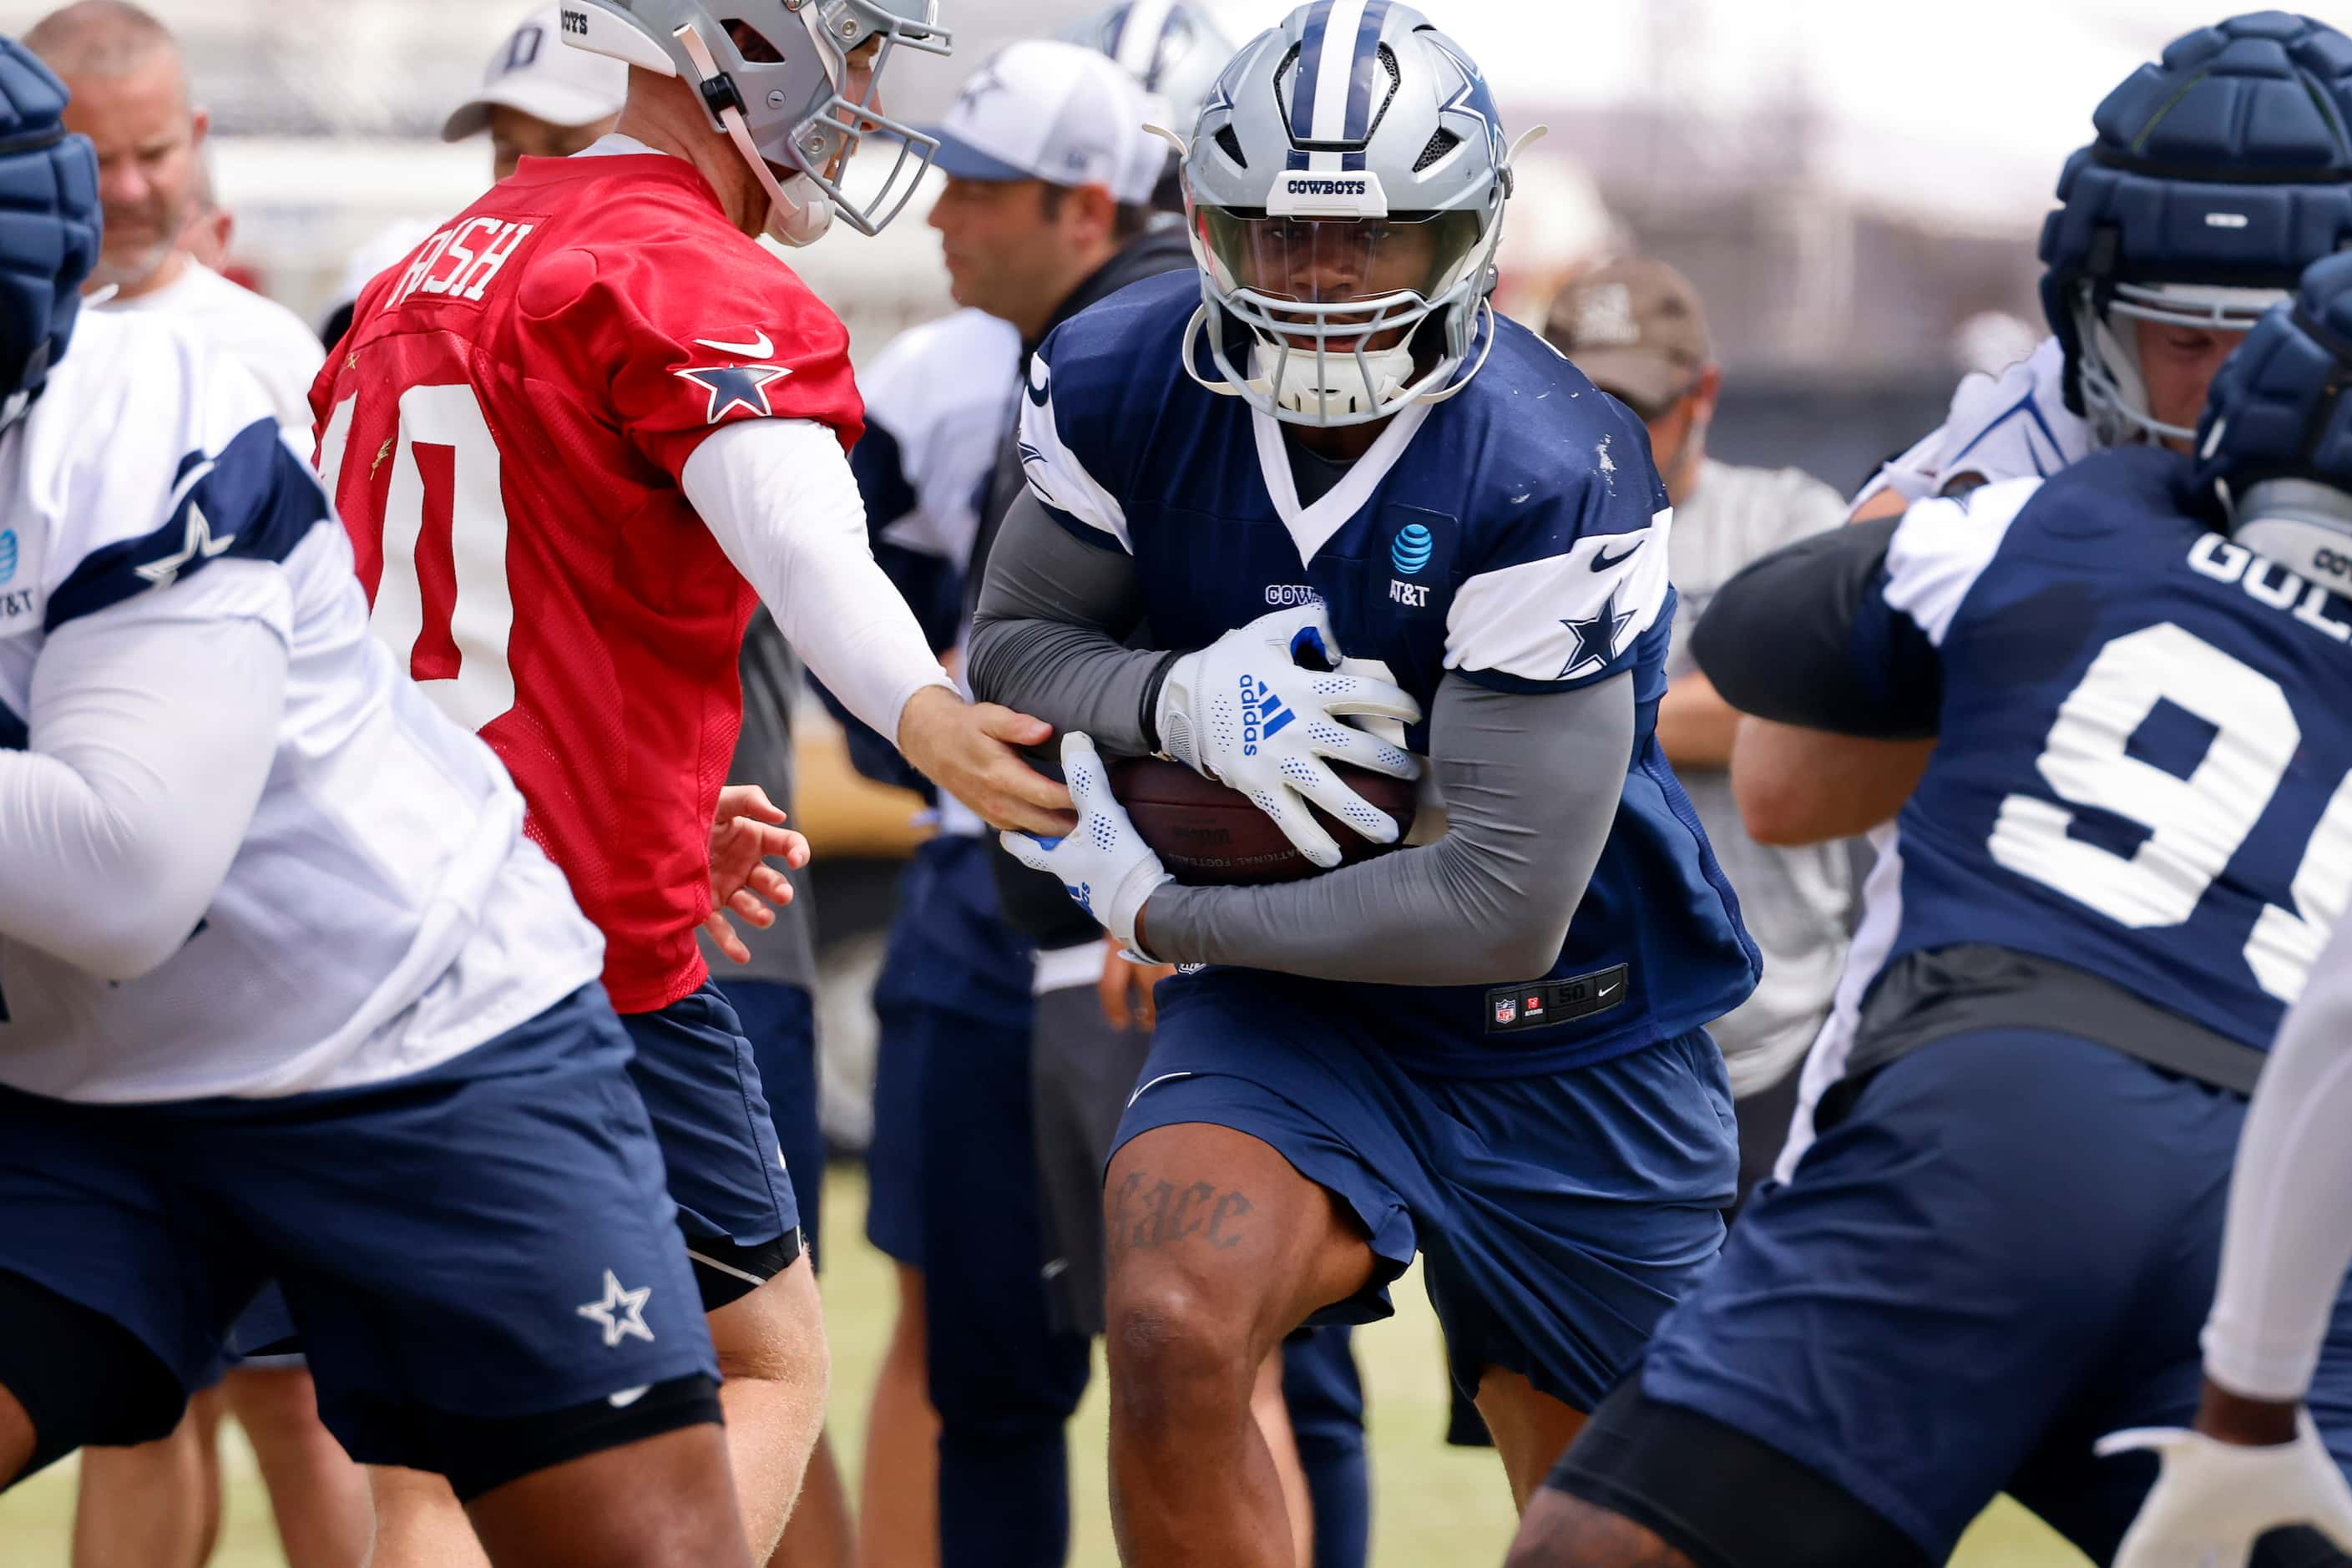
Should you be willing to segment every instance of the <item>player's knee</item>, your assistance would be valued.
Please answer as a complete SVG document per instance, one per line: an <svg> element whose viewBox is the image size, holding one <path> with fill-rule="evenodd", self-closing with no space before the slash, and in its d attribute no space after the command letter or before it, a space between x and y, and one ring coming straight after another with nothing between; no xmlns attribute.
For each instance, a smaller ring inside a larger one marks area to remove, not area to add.
<svg viewBox="0 0 2352 1568"><path fill-rule="evenodd" d="M1562 1492L1544 1488L1531 1498L1504 1568L1694 1568L1690 1559L1636 1523Z"/></svg>
<svg viewBox="0 0 2352 1568"><path fill-rule="evenodd" d="M747 1295L709 1314L710 1331L721 1373L728 1382L756 1381L782 1384L805 1392L821 1401L830 1385L830 1355L819 1301L808 1263L804 1258Z"/></svg>
<svg viewBox="0 0 2352 1568"><path fill-rule="evenodd" d="M29 1467L36 1445L36 1433L30 1417L23 1405L8 1389L0 1386L0 1490L10 1485Z"/></svg>
<svg viewBox="0 0 2352 1568"><path fill-rule="evenodd" d="M1171 1272L1146 1281L1131 1281L1114 1290L1108 1307L1108 1351L1121 1407L1130 1417L1148 1421L1175 1417L1190 1407L1248 1405L1257 1373L1245 1318L1223 1307L1192 1283Z"/></svg>

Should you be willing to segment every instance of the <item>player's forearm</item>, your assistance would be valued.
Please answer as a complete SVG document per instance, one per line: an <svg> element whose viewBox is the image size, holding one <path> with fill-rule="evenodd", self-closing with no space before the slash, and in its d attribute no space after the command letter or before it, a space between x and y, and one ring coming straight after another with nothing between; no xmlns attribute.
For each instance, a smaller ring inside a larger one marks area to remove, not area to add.
<svg viewBox="0 0 2352 1568"><path fill-rule="evenodd" d="M1938 720L1941 679L1933 656L1917 637L1899 647L1858 647L1864 597L1877 592L1896 521L1884 519L1811 535L1749 565L1721 589L1692 633L1691 650L1721 700L1740 712L1787 725L1881 740L1932 738Z"/></svg>
<svg viewBox="0 0 2352 1568"><path fill-rule="evenodd" d="M1759 843L1778 847L1799 847L1857 837L1894 818L1916 786L1935 746L1929 742L1883 742L1782 725L1750 717L1741 718L1730 763L1734 796L1747 833Z"/></svg>
<svg viewBox="0 0 2352 1568"><path fill-rule="evenodd" d="M1160 749L1152 717L1170 654L1129 649L1118 638L1139 619L1139 596L1132 558L1121 551L1081 542L1053 519L1035 497L1024 491L1008 514L991 551L969 644L967 673L975 696L1041 718L1059 731L1088 733L1104 753L1150 754Z"/></svg>
<svg viewBox="0 0 2352 1568"><path fill-rule="evenodd" d="M2219 1292L2203 1336L2207 1377L2231 1393L2259 1401L2299 1400L2308 1387L2352 1254L2352 1139L2345 1135L2352 1124L2352 922L2345 922L2314 967L2304 996L2289 1013L2260 1079L2242 1136L2231 1194Z"/></svg>
<svg viewBox="0 0 2352 1568"><path fill-rule="evenodd" d="M36 666L30 717L31 750L0 753L0 933L106 979L131 981L160 965L184 943L215 898L252 819L274 756L287 676L287 648L273 630L250 620L124 626L121 612L105 612L58 629Z"/></svg>
<svg viewBox="0 0 2352 1568"><path fill-rule="evenodd" d="M950 685L910 610L871 554L863 504L848 463L831 432L807 420L747 420L717 431L702 442L682 469L681 489L722 549L771 609L784 637L814 675L850 711L882 735L896 736L906 702L924 688Z"/></svg>
<svg viewBox="0 0 2352 1568"><path fill-rule="evenodd" d="M1634 717L1631 676L1620 677L1567 693L1500 693L1452 676L1442 684L1432 712L1432 761L1446 802L1449 830L1438 841L1294 883L1256 889L1161 887L1145 905L1141 943L1165 962L1227 963L1342 981L1420 985L1501 984L1538 976L1552 966L1618 814L1633 743Z"/></svg>

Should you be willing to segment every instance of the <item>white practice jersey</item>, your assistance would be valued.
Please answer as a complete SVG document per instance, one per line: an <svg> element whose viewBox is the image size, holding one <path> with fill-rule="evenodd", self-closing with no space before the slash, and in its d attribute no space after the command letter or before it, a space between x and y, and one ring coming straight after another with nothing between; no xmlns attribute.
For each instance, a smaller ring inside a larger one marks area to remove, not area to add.
<svg viewBox="0 0 2352 1568"><path fill-rule="evenodd" d="M2028 359L2011 365L1997 376L1976 372L1964 378L1956 390L1946 423L1885 467L1854 499L1856 508L1890 488L1911 502L1941 494L1954 482L1972 479L1987 482L2028 476L2047 478L2095 449L2088 425L2066 407L2063 394L2063 354L2057 339L2046 338Z"/></svg>
<svg viewBox="0 0 2352 1568"><path fill-rule="evenodd" d="M190 323L207 343L235 359L261 384L283 426L307 438L312 426L308 393L324 361L324 350L314 331L292 311L188 258L181 276L168 286L129 300L110 300L100 309L119 313L150 312L175 317Z"/></svg>
<svg viewBox="0 0 2352 1568"><path fill-rule="evenodd" d="M70 660L139 638L223 639L257 624L284 643L288 658L273 763L225 876L177 951L134 978L112 983L42 948L38 914L0 905L0 1083L35 1093L92 1103L276 1095L382 1081L435 1067L531 1017L598 976L603 946L551 862L522 836L522 800L488 749L438 713L372 636L346 534L255 380L183 324L150 316L84 313L67 355L25 418L0 436L0 784L11 753L47 763L44 694L66 685ZM0 864L39 858L45 825L36 814L0 813Z"/></svg>
<svg viewBox="0 0 2352 1568"><path fill-rule="evenodd" d="M898 515L877 519L885 541L950 562L960 573L968 567L978 531L980 498L1010 431L1020 377L1018 330L977 310L964 310L902 332L858 377L868 424L867 442L882 437L873 456L887 458L897 468Z"/></svg>
<svg viewBox="0 0 2352 1568"><path fill-rule="evenodd" d="M1957 388L1946 424L1885 467L1853 500L1856 509L1889 488L1913 502L1944 494L1954 484L2049 477L2095 450L2088 425L2064 406L2063 351L2054 336L1997 376L1971 373ZM1843 1076L1858 1024L1863 994L1881 968L1900 922L1901 849L1895 827L1888 824L1869 835L1877 858L1863 889L1862 913L1832 1005L1803 1067L1798 1107L1775 1175L1786 1182L1813 1137L1814 1110L1822 1094Z"/></svg>

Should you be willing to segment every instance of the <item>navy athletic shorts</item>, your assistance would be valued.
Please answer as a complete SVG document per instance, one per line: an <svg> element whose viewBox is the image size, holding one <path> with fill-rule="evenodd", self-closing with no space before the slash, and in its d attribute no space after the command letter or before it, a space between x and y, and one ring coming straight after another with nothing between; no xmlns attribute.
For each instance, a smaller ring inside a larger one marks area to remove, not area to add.
<svg viewBox="0 0 2352 1568"><path fill-rule="evenodd" d="M736 1014L714 984L706 982L698 990L656 1012L621 1016L621 1022L636 1049L628 1068L652 1121L689 1254L700 1268L706 1301L714 1307L760 1283L798 1254L799 1212L791 1179L764 1096L758 1067ZM792 1240L781 1258L773 1246L780 1237Z"/></svg>
<svg viewBox="0 0 2352 1568"><path fill-rule="evenodd" d="M721 988L750 1045L787 1171L804 1247L814 1261L817 1254L825 1152L821 1120L814 1001L805 987L780 982L729 981Z"/></svg>
<svg viewBox="0 0 2352 1568"><path fill-rule="evenodd" d="M1738 1169L1733 1111L1721 1055L1699 1030L1586 1067L1524 1078L1464 1079L1433 1076L1402 1066L1367 1014L1336 1014L1271 974L1223 971L1161 984L1156 1041L1113 1148L1155 1128L1194 1121L1227 1127L1261 1140L1353 1210L1381 1265L1362 1292L1318 1314L1312 1322L1367 1322L1390 1315L1387 1288L1420 1250L1459 1387L1472 1392L1487 1366L1516 1372L1574 1408L1589 1411L1634 1362L1656 1324L1717 1258Z"/></svg>
<svg viewBox="0 0 2352 1568"><path fill-rule="evenodd" d="M2155 1476L2152 1456L2095 1459L2094 1440L2121 1427L2189 1425L2199 1402L2200 1328L2214 1296L2230 1174L2247 1102L2242 1096L2159 1070L2099 1044L2053 1032L1996 1029L1943 1039L1882 1068L1806 1153L1790 1184L1760 1187L1733 1230L1720 1266L1663 1326L1640 1373L1642 1393L1748 1434L1834 1482L1942 1562L1976 1513L2006 1489L2099 1562L2108 1561ZM2339 1304L2310 1405L2338 1461L2352 1461L2352 1305Z"/></svg>
<svg viewBox="0 0 2352 1568"><path fill-rule="evenodd" d="M114 1321L135 1337L191 1392L215 1375L233 1323L268 1278L278 1280L315 1375L323 1421L356 1460L433 1468L433 1415L492 1420L537 1415L718 1370L651 1122L626 1069L631 1047L600 986L591 985L516 1029L427 1072L380 1085L263 1100L216 1099L149 1105L80 1106L0 1089L0 1267Z"/></svg>

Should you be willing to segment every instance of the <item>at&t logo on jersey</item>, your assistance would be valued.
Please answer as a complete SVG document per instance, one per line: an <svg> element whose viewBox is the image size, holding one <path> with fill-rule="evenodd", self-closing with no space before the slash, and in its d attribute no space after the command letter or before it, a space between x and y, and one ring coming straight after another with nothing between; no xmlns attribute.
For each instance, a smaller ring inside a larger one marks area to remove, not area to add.
<svg viewBox="0 0 2352 1568"><path fill-rule="evenodd" d="M1296 715L1268 686L1249 675L1242 676L1239 685L1242 702L1243 753L1246 756L1255 756L1262 742L1271 739L1296 720Z"/></svg>
<svg viewBox="0 0 2352 1568"><path fill-rule="evenodd" d="M1423 524L1412 523L1400 530L1391 542L1391 561L1400 578L1391 579L1389 587L1390 601L1411 608L1426 608L1430 601L1429 586L1403 582L1402 578L1416 576L1428 566L1434 553L1435 541L1430 530Z"/></svg>
<svg viewBox="0 0 2352 1568"><path fill-rule="evenodd" d="M19 548L16 532L12 529L0 529L0 585L5 585L15 577L18 566Z"/></svg>

